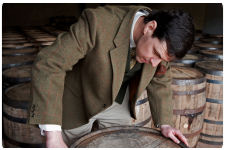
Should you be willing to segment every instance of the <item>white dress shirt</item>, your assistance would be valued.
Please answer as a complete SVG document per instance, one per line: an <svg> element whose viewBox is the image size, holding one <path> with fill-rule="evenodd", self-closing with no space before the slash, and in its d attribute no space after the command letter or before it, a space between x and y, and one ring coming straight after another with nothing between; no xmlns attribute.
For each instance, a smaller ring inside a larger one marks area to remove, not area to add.
<svg viewBox="0 0 225 150"><path fill-rule="evenodd" d="M133 31L136 23L139 18L139 17L148 15L142 12L139 11L135 14L131 29L130 40L130 48L136 47L136 45L133 39ZM39 124L39 127L41 131L41 135L45 136L44 130L45 131L61 131L61 127L60 125L52 124Z"/></svg>

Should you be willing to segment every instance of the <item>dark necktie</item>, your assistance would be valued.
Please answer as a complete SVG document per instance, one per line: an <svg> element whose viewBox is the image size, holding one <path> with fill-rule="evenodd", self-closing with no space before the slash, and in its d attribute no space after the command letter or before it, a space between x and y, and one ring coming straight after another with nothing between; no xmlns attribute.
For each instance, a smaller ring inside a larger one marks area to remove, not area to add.
<svg viewBox="0 0 225 150"><path fill-rule="evenodd" d="M130 69L132 69L136 63L136 47L134 47L130 49L131 60L130 61Z"/></svg>

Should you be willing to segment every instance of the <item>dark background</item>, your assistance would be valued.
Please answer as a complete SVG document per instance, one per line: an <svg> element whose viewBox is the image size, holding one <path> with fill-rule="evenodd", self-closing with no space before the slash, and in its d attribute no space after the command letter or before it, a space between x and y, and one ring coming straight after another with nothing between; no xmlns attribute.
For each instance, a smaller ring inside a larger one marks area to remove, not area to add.
<svg viewBox="0 0 225 150"><path fill-rule="evenodd" d="M95 8L99 6L103 6L107 4L91 3L34 3L4 3L2 6L2 15L3 15L2 19L3 30L8 27L13 26L39 26L52 24L50 18L53 18L57 16L70 17L78 18L83 10L86 8ZM131 4L134 5L142 5L147 6L153 9L159 9L163 10L166 9L179 8L184 10L188 12L193 16L196 29L201 30L205 33L214 34L222 34L223 32L222 28L223 28L223 9L221 3L163 3L146 3L142 4ZM127 3L122 3L118 4L113 3L107 5L131 5ZM75 19L69 23L74 23L76 19Z"/></svg>

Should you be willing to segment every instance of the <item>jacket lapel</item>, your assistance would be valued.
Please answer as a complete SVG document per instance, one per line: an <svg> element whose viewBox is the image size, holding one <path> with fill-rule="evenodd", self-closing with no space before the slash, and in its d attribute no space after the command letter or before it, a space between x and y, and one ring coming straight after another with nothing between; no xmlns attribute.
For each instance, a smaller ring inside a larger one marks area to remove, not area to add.
<svg viewBox="0 0 225 150"><path fill-rule="evenodd" d="M152 78L153 78L155 72L157 67L153 68L151 64L144 64L140 80L139 85L137 91L137 93L135 99L137 99L141 94L147 86Z"/></svg>
<svg viewBox="0 0 225 150"><path fill-rule="evenodd" d="M110 50L110 54L113 72L112 91L112 102L114 101L117 95L122 84L123 78L124 76L127 59L128 52L129 48L130 39L130 35L132 23L134 16L138 10L139 10L146 7L141 6L139 7L134 7L128 11L122 22L118 31L117 34L114 39L114 43L116 47L115 49ZM149 72L148 66L145 66L143 67L147 69L142 70L144 71L142 77L144 79L140 80L144 83L146 81L144 78ZM143 88L143 86L139 86L142 88Z"/></svg>
<svg viewBox="0 0 225 150"><path fill-rule="evenodd" d="M126 64L128 52L128 47L125 45L124 45L110 51L111 61L112 62L113 74L112 91L112 101L114 101L117 95L122 84L123 79L125 71Z"/></svg>

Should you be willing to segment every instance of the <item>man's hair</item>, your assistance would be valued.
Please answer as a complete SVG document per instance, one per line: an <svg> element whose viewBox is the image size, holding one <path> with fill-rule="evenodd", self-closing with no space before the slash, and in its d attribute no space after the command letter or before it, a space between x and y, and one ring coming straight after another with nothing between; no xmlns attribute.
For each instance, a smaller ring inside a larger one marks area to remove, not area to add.
<svg viewBox="0 0 225 150"><path fill-rule="evenodd" d="M154 11L144 18L144 23L148 23L150 21L155 20L157 23L157 27L154 32L152 37L156 37L161 41L166 41L168 50L168 55L171 56L175 56L175 58L182 58L187 52L191 47L193 43L195 31L191 15L181 10L177 10L173 9L174 10L160 11Z"/></svg>

